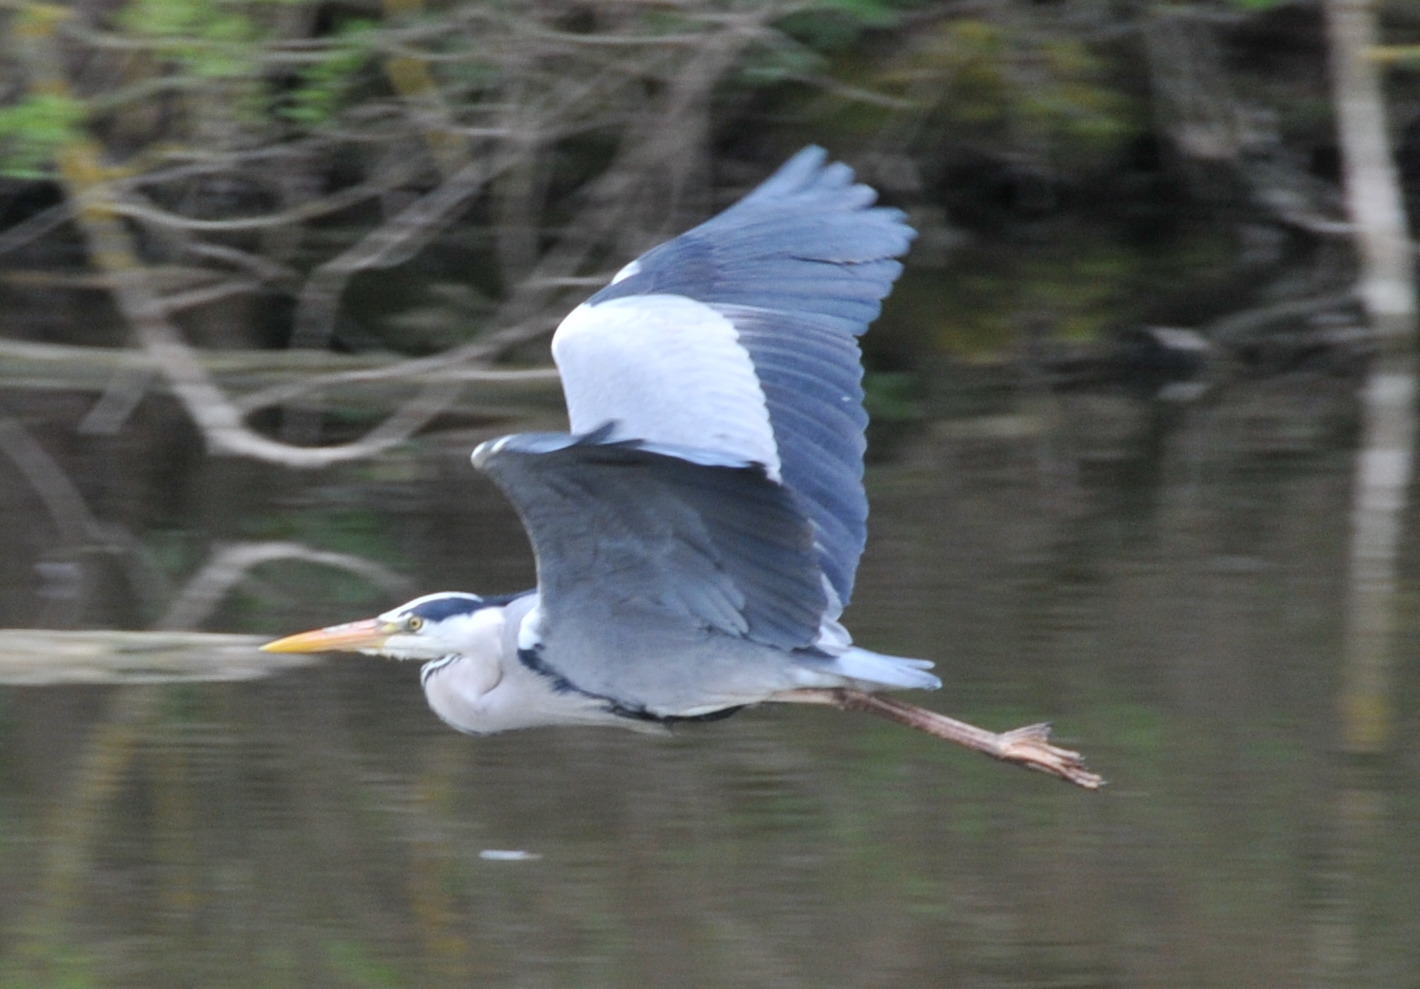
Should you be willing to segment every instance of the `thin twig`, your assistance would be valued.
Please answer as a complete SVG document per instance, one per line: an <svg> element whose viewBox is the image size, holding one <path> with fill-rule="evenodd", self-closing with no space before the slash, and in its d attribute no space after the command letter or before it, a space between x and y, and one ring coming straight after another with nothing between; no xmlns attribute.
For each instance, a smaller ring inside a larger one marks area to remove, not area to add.
<svg viewBox="0 0 1420 989"><path fill-rule="evenodd" d="M77 426L77 432L82 435L110 436L118 433L136 410L159 376L154 369L120 368L114 374L98 399Z"/></svg>
<svg viewBox="0 0 1420 989"><path fill-rule="evenodd" d="M299 281L301 275L295 269L266 257L225 245L190 240L183 248L192 255L227 263L244 270L261 281L281 285L292 285Z"/></svg>
<svg viewBox="0 0 1420 989"><path fill-rule="evenodd" d="M156 628L171 630L189 630L197 627L213 612L227 594L247 577L249 571L262 564L282 560L292 560L337 568L357 575L393 594L404 594L411 589L408 579L375 562L348 554L314 549L303 544L287 542L257 542L221 545L215 548L209 560L183 587Z"/></svg>
<svg viewBox="0 0 1420 989"><path fill-rule="evenodd" d="M432 192L422 197L335 258L320 265L308 280L300 295L291 346L295 348L324 347L333 331L340 296L352 275L363 270L394 267L410 259L451 222L472 197L477 194L491 177L510 165L510 160L493 160L485 158L464 165Z"/></svg>
<svg viewBox="0 0 1420 989"><path fill-rule="evenodd" d="M282 211L258 216L211 220L183 216L143 201L133 191L116 198L110 195L111 187L103 191L105 209L116 214L159 226L188 231L231 232L276 228L304 222L342 211L404 185L421 173L424 169L416 162L392 170L376 178Z"/></svg>
<svg viewBox="0 0 1420 989"><path fill-rule="evenodd" d="M1274 322L1297 319L1356 303L1360 299L1356 287L1349 286L1343 290L1299 299L1288 299L1232 313L1213 322L1203 329L1203 335L1216 344L1226 345L1238 342L1248 335Z"/></svg>
<svg viewBox="0 0 1420 989"><path fill-rule="evenodd" d="M14 251L44 236L60 226L72 217L72 204L66 202L47 208L0 233L0 255Z"/></svg>

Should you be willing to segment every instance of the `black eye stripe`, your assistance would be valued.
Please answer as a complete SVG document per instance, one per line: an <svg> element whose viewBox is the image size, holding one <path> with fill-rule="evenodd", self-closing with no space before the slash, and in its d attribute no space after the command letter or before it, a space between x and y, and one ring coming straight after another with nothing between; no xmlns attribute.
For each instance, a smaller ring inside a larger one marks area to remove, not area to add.
<svg viewBox="0 0 1420 989"><path fill-rule="evenodd" d="M404 612L399 616L405 618L416 615L427 621L437 622L456 615L470 615L486 608L504 606L517 598L529 593L525 591L517 594L482 597L472 594L454 593L423 602Z"/></svg>
<svg viewBox="0 0 1420 989"><path fill-rule="evenodd" d="M457 615L471 614L488 606L488 601L473 595L460 595L423 602L406 613L406 617L416 616L427 621L439 621Z"/></svg>

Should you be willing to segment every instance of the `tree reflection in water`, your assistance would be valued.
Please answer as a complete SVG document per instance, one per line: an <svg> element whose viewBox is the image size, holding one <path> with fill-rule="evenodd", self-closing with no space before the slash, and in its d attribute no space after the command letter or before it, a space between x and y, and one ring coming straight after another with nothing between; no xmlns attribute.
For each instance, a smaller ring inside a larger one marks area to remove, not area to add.
<svg viewBox="0 0 1420 989"><path fill-rule="evenodd" d="M448 734L428 713L408 669L352 657L250 683L4 689L0 756L0 898L5 984L190 986L503 984L864 986L981 983L1290 986L1313 976L1336 887L1332 812L1348 790L1333 769L1350 474L1348 385L1311 378L1236 384L1210 405L1163 418L1133 397L1101 391L1059 394L1050 419L1017 409L987 430L960 419L908 433L869 477L875 513L853 618L861 640L888 651L939 658L952 707L994 727L1043 709L1066 740L1085 738L1112 787L1094 798L873 723L812 710L752 711L660 741L580 729L477 739ZM194 461L180 509L149 507L153 543L177 533L266 529L404 565L417 588L523 586L531 575L515 524L493 494L456 467L469 443L461 436L379 471L350 467L313 479L222 462ZM207 627L257 632L317 623L395 597L354 576L290 561L262 564L218 606ZM1415 915L1417 844L1396 811L1371 817L1367 832L1392 866L1344 887L1357 915L1381 917L1349 944L1383 972L1414 971L1417 947L1398 918ZM1375 783L1397 809L1418 789L1403 763ZM137 608L118 580L115 600L90 587L95 614ZM1039 449L1043 429L1067 472L1043 483ZM541 857L507 861L480 857L485 849L521 849ZM10 500L9 541L27 525ZM7 567L11 604L29 591Z"/></svg>

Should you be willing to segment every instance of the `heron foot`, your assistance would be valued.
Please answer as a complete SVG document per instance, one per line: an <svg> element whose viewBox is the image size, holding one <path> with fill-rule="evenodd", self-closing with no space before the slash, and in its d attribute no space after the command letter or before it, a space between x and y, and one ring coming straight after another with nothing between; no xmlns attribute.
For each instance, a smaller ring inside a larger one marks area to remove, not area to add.
<svg viewBox="0 0 1420 989"><path fill-rule="evenodd" d="M1047 722L1026 726L999 734L1000 752L991 754L1004 761L1014 762L1027 768L1052 775L1087 789L1097 790L1105 783L1102 777L1085 769L1081 753L1049 744L1050 726Z"/></svg>
<svg viewBox="0 0 1420 989"><path fill-rule="evenodd" d="M1043 723L1030 725L1002 733L995 733L924 708L878 694L853 689L799 689L774 695L768 700L784 702L823 704L849 710L871 713L973 749L998 759L1051 775L1089 790L1098 790L1105 782L1101 776L1087 770L1079 753L1049 744L1050 725Z"/></svg>

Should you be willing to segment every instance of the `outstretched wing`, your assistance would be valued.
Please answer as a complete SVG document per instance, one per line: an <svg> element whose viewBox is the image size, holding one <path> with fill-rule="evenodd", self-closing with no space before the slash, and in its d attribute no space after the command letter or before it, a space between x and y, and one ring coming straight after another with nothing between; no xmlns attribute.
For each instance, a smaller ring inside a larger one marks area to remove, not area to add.
<svg viewBox="0 0 1420 989"><path fill-rule="evenodd" d="M811 647L818 635L825 594L814 553L812 530L789 492L766 476L763 467L699 450L663 448L641 442L611 440L609 426L589 435L516 434L483 444L473 454L474 465L491 476L519 511L536 555L542 626L572 641L613 625L644 637L709 630L783 649ZM576 669L560 670L579 683Z"/></svg>
<svg viewBox="0 0 1420 989"><path fill-rule="evenodd" d="M614 438L708 450L729 462L757 462L767 477L790 488L811 525L817 563L831 590L820 616L830 625L849 599L866 532L867 503L862 484L864 437L860 356L856 338L876 316L902 266L897 261L914 235L900 210L872 206L877 195L842 164L825 164L825 151L812 147L800 152L750 195L715 218L644 254L564 320L553 340L574 434L615 422Z"/></svg>

